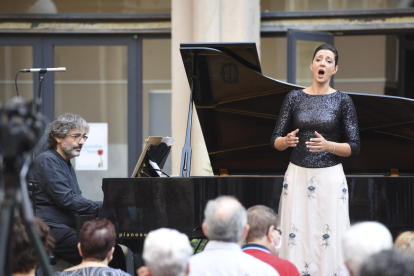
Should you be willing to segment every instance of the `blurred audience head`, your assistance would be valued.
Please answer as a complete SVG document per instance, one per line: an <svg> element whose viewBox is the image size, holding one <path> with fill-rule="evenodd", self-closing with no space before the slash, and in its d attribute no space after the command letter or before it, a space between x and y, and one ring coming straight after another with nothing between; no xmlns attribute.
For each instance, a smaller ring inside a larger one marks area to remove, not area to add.
<svg viewBox="0 0 414 276"><path fill-rule="evenodd" d="M18 273L20 274L30 274L34 275L34 271L38 264L34 249L30 242L29 238L26 232L25 227L20 218L16 218L13 228L12 240L13 256L12 267L12 271L13 275ZM55 242L53 238L49 233L49 227L42 221L38 218L35 218L34 222L34 226L36 230L47 254L49 257L54 247Z"/></svg>
<svg viewBox="0 0 414 276"><path fill-rule="evenodd" d="M370 256L365 260L361 266L361 270L360 275L367 276L393 276L410 275L414 275L414 257L399 250L385 250Z"/></svg>
<svg viewBox="0 0 414 276"><path fill-rule="evenodd" d="M160 276L180 276L188 274L188 261L193 252L191 245L187 236L175 230L171 229L162 228L150 232L146 238L144 243L143 258L147 267L151 273L146 275Z"/></svg>
<svg viewBox="0 0 414 276"><path fill-rule="evenodd" d="M208 202L205 209L205 219L202 227L205 235L211 240L241 243L247 235L249 228L247 224L247 217L245 208L233 197L227 196L221 196Z"/></svg>
<svg viewBox="0 0 414 276"><path fill-rule="evenodd" d="M412 231L408 231L399 235L395 241L394 245L394 249L402 250L414 256L414 232Z"/></svg>
<svg viewBox="0 0 414 276"><path fill-rule="evenodd" d="M345 263L351 275L356 276L360 276L360 269L361 265L367 257L378 252L392 248L392 236L388 229L383 225L377 222L363 222L351 226L342 239L342 247Z"/></svg>
<svg viewBox="0 0 414 276"><path fill-rule="evenodd" d="M246 238L246 243L253 243L262 245L269 249L273 255L277 255L282 242L278 222L278 216L276 212L272 209L266 206L261 205L257 205L248 209L247 212L248 224L250 228L248 234Z"/></svg>
<svg viewBox="0 0 414 276"><path fill-rule="evenodd" d="M79 242L78 246L80 254L84 260L104 261L109 262L112 258L112 256L114 249L116 237L114 226L111 222L105 219L101 219L97 218L97 219L90 221L86 222L83 226L79 235Z"/></svg>

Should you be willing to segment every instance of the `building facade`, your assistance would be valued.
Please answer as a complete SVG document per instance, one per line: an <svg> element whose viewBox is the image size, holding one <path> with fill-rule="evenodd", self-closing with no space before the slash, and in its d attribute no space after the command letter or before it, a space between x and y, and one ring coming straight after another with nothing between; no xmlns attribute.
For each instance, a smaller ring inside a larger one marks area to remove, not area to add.
<svg viewBox="0 0 414 276"><path fill-rule="evenodd" d="M334 89L350 92L392 95L414 98L414 82L412 78L414 50L414 17L413 0L268 0L124 0L120 1L102 0L48 0L10 1L0 0L0 103L5 103L15 95L14 78L19 69L36 67L67 67L67 73L46 73L41 96L43 101L42 112L51 119L66 112L81 114L88 122L108 123L108 171L77 171L79 182L86 196L96 200L101 199L101 179L105 177L130 177L147 136L171 136L177 138L165 170L174 176L179 173L181 151L184 141L190 91L179 52L179 44L185 42L231 42L254 41L258 47L263 74L281 81L289 81L306 86L312 82L309 66L315 48L324 41L317 35L328 34L339 52L339 71L334 80ZM203 140L203 136L195 113L193 121L192 144L193 148L192 175L211 175L208 156ZM18 76L19 94L28 101L37 96L39 82L37 74L22 74ZM289 41L295 41L296 50L293 54L288 46ZM302 37L301 32L308 32Z"/></svg>

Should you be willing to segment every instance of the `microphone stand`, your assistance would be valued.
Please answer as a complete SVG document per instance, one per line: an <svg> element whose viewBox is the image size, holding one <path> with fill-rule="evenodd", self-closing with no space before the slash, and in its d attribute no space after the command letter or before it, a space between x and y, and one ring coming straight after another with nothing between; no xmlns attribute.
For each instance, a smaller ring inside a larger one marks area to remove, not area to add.
<svg viewBox="0 0 414 276"><path fill-rule="evenodd" d="M34 99L34 108L33 106L36 116L37 116L39 112L41 101L41 91L44 78L44 74L48 72L64 72L66 71L66 67L59 67L57 68L38 68L22 69L18 71L15 78L15 82L17 95L19 97L17 85L17 76L20 72L24 73L28 73L30 72L32 73L39 72L39 84L38 95L37 99Z"/></svg>
<svg viewBox="0 0 414 276"><path fill-rule="evenodd" d="M45 70L40 70L39 73L39 81L38 96L35 102L36 102L35 107L35 112L36 116L38 115L40 106L41 96L41 91L44 78L44 74L48 72Z"/></svg>

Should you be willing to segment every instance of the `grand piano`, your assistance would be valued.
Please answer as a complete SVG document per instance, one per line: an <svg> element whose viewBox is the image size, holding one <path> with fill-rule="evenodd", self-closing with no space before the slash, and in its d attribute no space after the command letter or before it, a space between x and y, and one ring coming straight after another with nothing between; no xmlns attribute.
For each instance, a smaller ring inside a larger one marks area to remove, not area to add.
<svg viewBox="0 0 414 276"><path fill-rule="evenodd" d="M288 165L291 149L280 152L271 149L270 138L283 100L288 91L301 87L270 78L262 74L255 43L218 43L214 44L182 44L180 49L191 92L186 141L183 150L180 177L113 178L103 179L102 187L104 195L103 207L98 215L112 221L116 227L118 242L130 248L136 257L142 253L143 241L149 231L162 227L174 228L188 235L189 239L204 238L201 229L204 208L208 200L221 195L234 195L246 208L258 204L263 204L277 211L283 184L283 174ZM379 221L390 229L394 237L403 231L414 230L414 100L404 98L353 93L348 93L352 98L356 107L361 134L361 152L357 157L343 158L343 164L348 182L351 223L362 221ZM215 176L207 177L190 176L191 158L190 136L193 102L196 109ZM140 266L140 257L136 259L136 266ZM220 173L229 175L223 178Z"/></svg>

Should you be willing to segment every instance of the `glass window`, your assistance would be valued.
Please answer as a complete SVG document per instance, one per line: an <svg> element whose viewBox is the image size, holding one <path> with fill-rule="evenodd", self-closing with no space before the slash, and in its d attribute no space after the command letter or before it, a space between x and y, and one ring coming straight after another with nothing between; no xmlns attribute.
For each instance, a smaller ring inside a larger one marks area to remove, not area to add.
<svg viewBox="0 0 414 276"><path fill-rule="evenodd" d="M334 83L334 88L343 91L369 94L390 95L398 95L397 89L398 83L398 37L395 35L371 35L369 36L335 36L334 42L339 54L338 66L339 70L335 76ZM261 38L261 63L263 74L281 81L286 81L287 55L287 43L286 38ZM312 42L297 40L297 49L296 80L298 85L309 86L312 84L312 74L309 68L314 51L322 42Z"/></svg>
<svg viewBox="0 0 414 276"><path fill-rule="evenodd" d="M284 37L271 37L263 38L262 36L260 43L261 51L261 66L263 74L265 75L281 81L287 81L287 39Z"/></svg>
<svg viewBox="0 0 414 276"><path fill-rule="evenodd" d="M167 136L171 137L172 133L171 124L172 124L171 117L171 39L143 39L143 139L144 143L148 136ZM164 166L164 170L167 174L171 174L171 152Z"/></svg>
<svg viewBox="0 0 414 276"><path fill-rule="evenodd" d="M171 13L171 0L116 0L118 1L110 0L60 0L14 0L12 1L0 1L0 11L3 13L34 13L38 14L53 13L118 13L120 14L125 13Z"/></svg>
<svg viewBox="0 0 414 276"><path fill-rule="evenodd" d="M319 11L328 10L352 10L375 9L383 9L406 8L413 7L412 1L388 0L283 0L261 0L261 11L265 12L274 11L314 11L321 10Z"/></svg>
<svg viewBox="0 0 414 276"><path fill-rule="evenodd" d="M33 67L33 46L0 46L0 105L4 104L16 95L15 82L15 74L21 69ZM18 81L18 87L20 96L27 101L31 101L33 98L33 73L19 73L17 81Z"/></svg>
<svg viewBox="0 0 414 276"><path fill-rule="evenodd" d="M63 73L55 73L55 117L67 112L79 114L89 123L108 123L108 170L97 170L83 171L77 170L77 178L84 196L93 200L102 200L102 178L128 177L127 156L128 158L127 133L127 46L55 46L55 67L66 67L67 71ZM71 162L76 169L76 158ZM86 144L93 138L89 134L89 139ZM97 161L99 158L97 149Z"/></svg>
<svg viewBox="0 0 414 276"><path fill-rule="evenodd" d="M372 94L378 94L383 95L388 87L392 89L396 89L397 79L396 75L398 63L397 52L397 36L375 35L370 36L343 36L335 37L335 46L339 52L338 71L335 77L335 88L342 91Z"/></svg>

